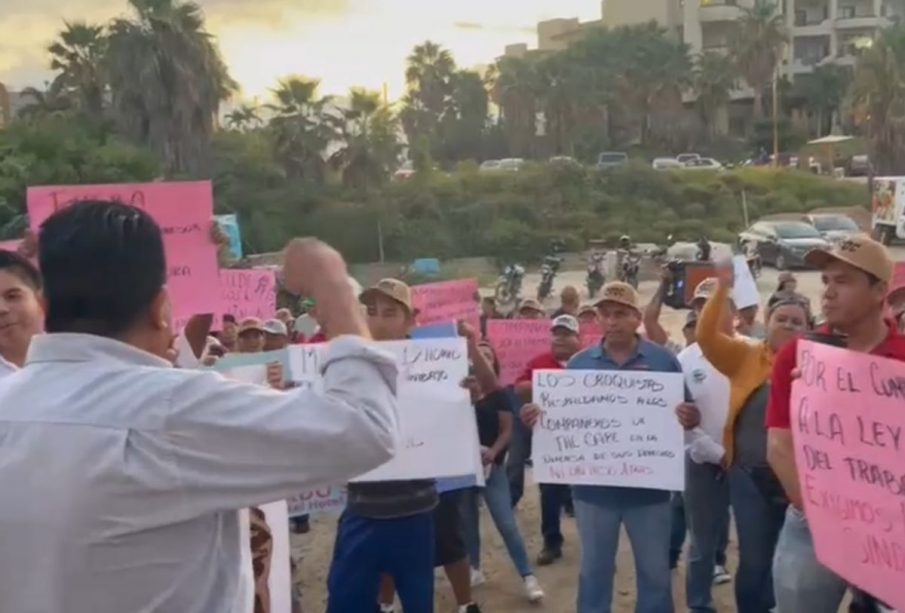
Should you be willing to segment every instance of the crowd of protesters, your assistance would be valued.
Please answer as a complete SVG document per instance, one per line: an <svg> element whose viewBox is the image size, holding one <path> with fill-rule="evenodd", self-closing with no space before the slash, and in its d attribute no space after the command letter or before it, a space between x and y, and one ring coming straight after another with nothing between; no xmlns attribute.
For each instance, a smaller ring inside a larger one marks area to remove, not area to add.
<svg viewBox="0 0 905 613"><path fill-rule="evenodd" d="M388 278L359 293L352 289L342 256L317 240L294 240L287 247L282 275L288 291L308 298L304 322L283 308L270 319L223 317L219 331L211 333L213 314L198 315L181 331L173 330L161 230L146 212L123 204L99 201L76 204L48 218L37 237L36 265L21 253L0 251L0 563L0 611L7 613L213 613L231 611L237 598L239 534L235 511L291 496L314 484L344 483L390 459L399 443L395 395L396 365L378 343L408 339L418 320L409 286ZM739 613L835 613L851 585L818 562L803 506L790 428L790 399L798 340L815 329L811 305L785 273L759 322L757 308L736 308L730 267L696 287L681 339L674 339L659 325L662 291L646 306L630 284L609 282L594 304L583 305L575 288L567 288L551 318L549 350L531 358L512 386L501 386L499 357L485 337L487 320L502 317L491 299L483 300L478 329L460 322L472 373L463 384L471 394L486 477L484 487L439 492L433 479L349 484L347 507L339 520L327 585L329 613L393 612L397 599L405 613L433 612L436 568L443 567L460 613L480 613L476 587L483 585L480 522L487 516L501 536L529 608L545 598L534 567L557 563L567 545L581 550L574 608L580 613L610 612L621 529L627 531L637 570L637 613L671 613L674 609L671 585L686 540L686 606L693 613L715 612L711 586L732 581ZM684 402L674 409L685 436L685 490L678 493L634 487L539 485L543 547L531 557L516 519L530 461L531 435L541 412L532 392L533 373L544 368L682 373ZM899 332L905 292L891 290L893 264L885 247L864 236L806 256L822 276L820 335L834 338L851 350L905 361L905 338ZM288 386L281 370L267 371L271 389L234 382L204 368L228 353L275 351L294 343L328 343L323 393ZM545 306L528 298L516 308L515 318L547 319ZM732 517L738 542L738 565L732 577L725 559ZM597 323L602 339L582 350L581 325ZM575 517L579 543L564 543L562 517ZM875 606L868 596L855 592L855 607ZM296 532L309 531L306 518L298 519Z"/></svg>

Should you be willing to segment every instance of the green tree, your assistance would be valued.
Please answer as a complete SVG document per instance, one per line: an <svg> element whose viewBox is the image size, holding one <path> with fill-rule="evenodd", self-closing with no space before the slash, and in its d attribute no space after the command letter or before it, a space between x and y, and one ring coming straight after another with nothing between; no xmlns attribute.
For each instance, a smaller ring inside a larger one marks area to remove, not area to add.
<svg viewBox="0 0 905 613"><path fill-rule="evenodd" d="M258 107L251 105L244 104L229 112L225 117L226 125L231 129L241 131L260 127L262 123Z"/></svg>
<svg viewBox="0 0 905 613"><path fill-rule="evenodd" d="M337 116L330 113L331 98L318 95L319 80L296 76L282 79L273 91L276 101L268 108L275 113L269 124L274 140L275 155L289 177L295 179L305 179L320 183L324 181L326 173L326 149L338 136Z"/></svg>
<svg viewBox="0 0 905 613"><path fill-rule="evenodd" d="M484 157L485 141L488 120L489 104L489 97L483 78L477 72L466 70L455 71L450 80L450 94L447 100L447 107L442 115L439 130L440 141L435 148L438 159L446 164L469 159L480 160Z"/></svg>
<svg viewBox="0 0 905 613"><path fill-rule="evenodd" d="M382 104L379 93L354 87L350 92L348 108L342 111L343 118L341 134L343 146L331 156L330 161L333 166L341 170L344 185L358 189L366 190L384 183L397 162L401 147L398 141L398 121L389 108Z"/></svg>
<svg viewBox="0 0 905 613"><path fill-rule="evenodd" d="M792 94L802 99L805 109L816 114L817 136L821 137L831 132L834 124L834 116L839 113L844 99L852 81L851 71L843 67L831 64L816 66L812 73L798 76L794 82Z"/></svg>
<svg viewBox="0 0 905 613"><path fill-rule="evenodd" d="M541 87L539 76L535 64L525 58L503 57L497 62L497 77L493 84L492 94L493 99L500 109L500 115L507 138L511 154L520 157L531 157L535 149L537 112L541 109L540 91Z"/></svg>
<svg viewBox="0 0 905 613"><path fill-rule="evenodd" d="M882 31L871 47L863 51L858 60L854 73L854 80L850 94L852 108L857 122L865 125L870 144L871 159L878 174L905 174L905 26L900 25Z"/></svg>
<svg viewBox="0 0 905 613"><path fill-rule="evenodd" d="M106 81L103 64L107 49L107 41L103 26L80 22L64 22L65 26L56 39L48 48L51 58L51 69L58 72L61 85L71 92L79 110L95 119L100 119L104 110L104 97L106 90Z"/></svg>
<svg viewBox="0 0 905 613"><path fill-rule="evenodd" d="M73 102L66 89L64 83L61 79L56 79L41 90L31 86L23 89L20 95L29 101L18 110L18 117L24 120L33 121L39 121L52 116L58 116L72 110Z"/></svg>
<svg viewBox="0 0 905 613"><path fill-rule="evenodd" d="M775 0L755 0L752 7L742 7L743 14L738 23L738 31L731 43L731 51L739 71L754 91L754 114L757 119L763 116L763 95L766 88L774 78L788 38L782 15Z"/></svg>
<svg viewBox="0 0 905 613"><path fill-rule="evenodd" d="M210 144L219 107L236 89L212 36L205 30L202 11L196 3L177 0L128 0L135 14L131 19L121 18L111 22L106 66L112 95L112 106L120 131L133 141L148 146L161 157L166 175L208 176L210 168Z"/></svg>
<svg viewBox="0 0 905 613"><path fill-rule="evenodd" d="M693 88L697 97L696 106L703 124L712 137L714 131L714 118L730 101L732 91L737 85L736 70L731 58L719 53L705 52L698 56L694 69L693 80Z"/></svg>

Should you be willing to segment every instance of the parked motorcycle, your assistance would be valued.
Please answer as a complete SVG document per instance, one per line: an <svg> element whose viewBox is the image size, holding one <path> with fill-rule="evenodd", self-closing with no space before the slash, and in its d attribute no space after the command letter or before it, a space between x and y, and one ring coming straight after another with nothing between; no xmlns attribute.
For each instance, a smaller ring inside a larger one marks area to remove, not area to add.
<svg viewBox="0 0 905 613"><path fill-rule="evenodd" d="M556 255L548 255L544 257L541 269L541 281L538 287L537 294L538 300L542 302L551 295L553 288L553 283L563 260L562 258Z"/></svg>
<svg viewBox="0 0 905 613"><path fill-rule="evenodd" d="M495 296L498 306L505 307L509 305L515 306L521 299L522 286L525 273L525 269L519 264L510 264L505 267L497 282L495 290Z"/></svg>
<svg viewBox="0 0 905 613"><path fill-rule="evenodd" d="M586 284L589 298L594 298L605 283L605 274L604 270L605 264L605 253L595 251L590 255L587 269Z"/></svg>
<svg viewBox="0 0 905 613"><path fill-rule="evenodd" d="M639 283L639 276L641 256L633 251L624 249L620 249L617 254L617 267L619 280L629 284L637 290Z"/></svg>

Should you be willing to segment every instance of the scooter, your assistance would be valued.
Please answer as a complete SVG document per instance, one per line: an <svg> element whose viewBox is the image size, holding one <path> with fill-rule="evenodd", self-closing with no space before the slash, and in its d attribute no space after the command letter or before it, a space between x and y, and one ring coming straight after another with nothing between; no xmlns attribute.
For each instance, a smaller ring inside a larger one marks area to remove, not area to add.
<svg viewBox="0 0 905 613"><path fill-rule="evenodd" d="M502 273L498 279L495 290L495 297L498 304L504 307L511 304L515 306L521 299L522 286L525 273L525 269L520 264L511 264L506 266Z"/></svg>
<svg viewBox="0 0 905 613"><path fill-rule="evenodd" d="M562 261L561 257L554 255L548 255L544 257L541 269L541 281L538 287L537 294L538 300L542 302L551 295L553 288L553 283L561 265Z"/></svg>
<svg viewBox="0 0 905 613"><path fill-rule="evenodd" d="M586 284L589 298L594 298L605 283L604 263L605 257L605 253L595 252L589 258L586 280Z"/></svg>
<svg viewBox="0 0 905 613"><path fill-rule="evenodd" d="M619 264L618 268L619 274L619 280L629 284L637 290L639 283L639 275L641 256L631 251L623 249L619 251Z"/></svg>

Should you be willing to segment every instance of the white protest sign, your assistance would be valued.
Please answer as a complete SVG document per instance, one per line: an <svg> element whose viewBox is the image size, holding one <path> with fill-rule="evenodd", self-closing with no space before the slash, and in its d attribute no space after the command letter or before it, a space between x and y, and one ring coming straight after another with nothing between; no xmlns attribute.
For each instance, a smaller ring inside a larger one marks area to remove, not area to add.
<svg viewBox="0 0 905 613"><path fill-rule="evenodd" d="M746 258L742 255L733 256L734 281L732 297L736 307L740 309L760 304L760 295L757 285Z"/></svg>
<svg viewBox="0 0 905 613"><path fill-rule="evenodd" d="M402 446L392 460L353 481L375 481L423 479L466 475L475 473L474 457L478 454L474 411L468 393L461 385L468 373L467 347L463 338L440 338L385 342L379 343L380 347L395 355L399 369L397 393ZM323 379L320 373L327 345L304 345L289 347L289 365L292 381L316 390L323 389Z"/></svg>
<svg viewBox="0 0 905 613"><path fill-rule="evenodd" d="M533 432L533 472L535 480L541 483L612 486L680 491L684 489L684 435L674 411L684 399L683 375L679 373L655 373L643 371L600 371L566 370L535 372L533 382L534 399L542 409L541 416Z"/></svg>

